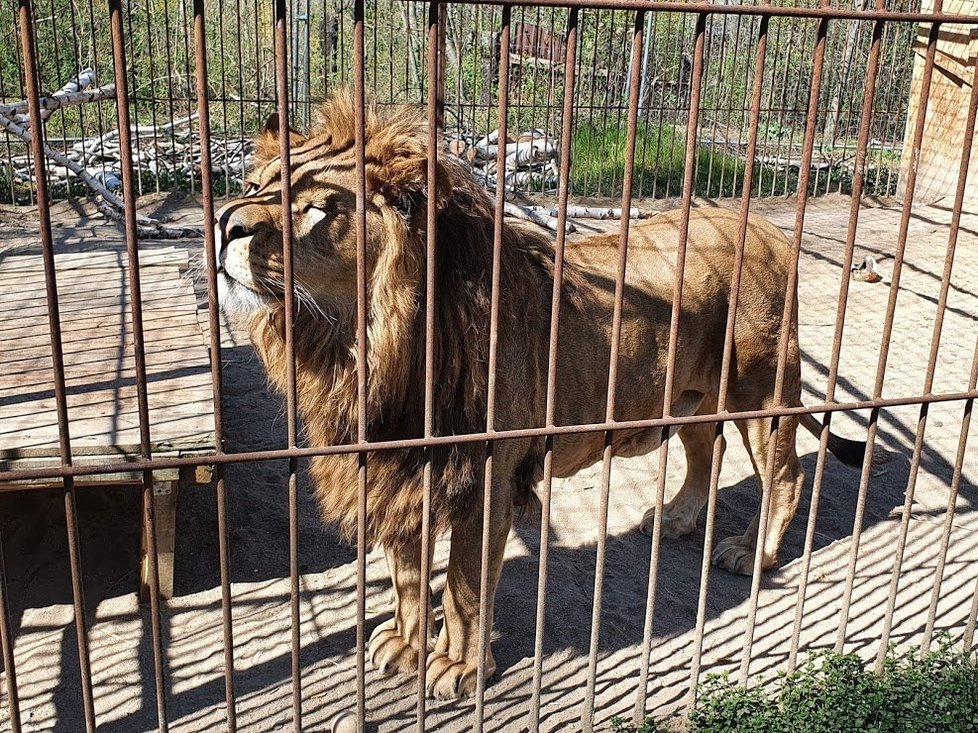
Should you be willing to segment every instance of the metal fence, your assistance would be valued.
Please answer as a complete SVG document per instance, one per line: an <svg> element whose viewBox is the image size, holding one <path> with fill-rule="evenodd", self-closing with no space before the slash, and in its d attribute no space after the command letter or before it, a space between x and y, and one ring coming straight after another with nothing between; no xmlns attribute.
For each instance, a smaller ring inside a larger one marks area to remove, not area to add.
<svg viewBox="0 0 978 733"><path fill-rule="evenodd" d="M486 703L494 693L487 674L494 572L488 560L499 553L499 533L491 521L503 471L493 460L503 455L506 442L529 441L540 448L541 477L537 489L543 503L531 703L519 723L537 731L541 727L551 488L562 437L590 436L601 444L600 506L586 687L579 728L591 731L595 722L613 460L619 436L643 432L658 449L655 519L648 566L641 569L649 577L639 666L634 670L634 715L636 722L652 711L646 709L650 681L657 671L649 666L656 631L656 609L664 604L658 582L670 430L705 425L711 449L705 532L694 642L688 671L689 690L701 679L711 554L726 424L754 421L763 435L767 469L759 472L764 487L756 530L760 540L747 562L753 571L738 679L747 683L752 661L757 661L754 623L763 599L762 578L780 436L792 430L796 419L824 413L798 591L793 611L790 666L794 666L805 611L819 498L831 445L829 426L839 413L864 415L868 445L860 470L853 530L837 626L837 649L845 648L850 621L865 504L874 480L873 448L881 418L889 409L911 406L918 410L901 519L888 572L886 610L875 651L880 665L890 642L917 475L927 443L928 410L949 403L961 408L960 436L942 520L942 539L930 585L928 623L919 641L922 649L930 648L977 389L978 349L971 362L970 381L964 389L933 391L964 203L978 105L978 69L974 73L965 133L959 141L959 169L922 389L883 396L915 194L917 166L910 166L898 229L872 394L862 399L837 400L838 370L849 295L849 276L864 195L876 185L875 136L896 134L889 104L896 117L907 94L883 95L884 118L874 114L888 64L909 63L887 42L906 37L919 23L927 30L920 104L915 108L910 144L919 151L929 128L925 124L940 31L945 24L978 27L978 17L944 13L936 0L933 13L889 8L882 0L872 10L819 6L728 5L647 0L583 0L554 9L548 0L525 2L519 9L501 3L433 3L423 6L424 45L417 47L416 74L443 82L423 84L427 120L445 119L453 80L438 70L448 54L446 21L457 8L478 7L485 34L499 35L497 78L483 78L492 87L493 104L482 103L469 118L460 113L462 128L475 124L463 121L488 115L504 140L507 127L537 122L539 109L528 103L520 107L513 89L514 32L530 16L535 27L549 28L548 47L562 58L561 85L551 88L555 116L559 120L558 231L550 253L552 293L545 294L549 307L542 423L495 422L504 413L496 374L500 338L509 326L500 322L500 298L513 296L504 270L511 229L503 222L505 187L494 190L491 249L479 254L489 267L471 274L490 297L474 329L488 341L479 347L487 357L486 384L470 385L480 391L479 429L443 433L437 419L450 396L437 379L439 342L457 334L438 332L441 254L450 243L438 240L439 202L436 195L423 198L424 216L415 211L425 238L415 314L425 345L409 388L422 393L417 435L390 435L379 427L371 403L368 266L375 254L369 226L365 115L369 88L380 89L388 60L376 56L381 41L369 42L371 32L379 38L398 29L366 22L372 7L361 1L346 7L351 17L333 28L351 70L355 132L352 189L342 192L353 201L348 224L356 231L355 318L346 337L355 352L355 386L348 385L356 416L349 426L349 443L303 444L298 414L303 386L296 365L299 293L295 290L294 245L305 236L296 234L290 136L282 135L276 163L281 167L262 186L283 182L280 193L268 199L280 208L287 445L272 451L224 452L221 325L218 302L218 263L221 261L215 230L227 227L235 206L247 206L249 198L236 199L215 218L217 171L211 160L213 139L227 131L229 119L240 134L248 128L239 98L237 113L229 96L213 103L215 85L225 84L207 71L219 44L237 44L246 34L238 12L231 33L209 34L203 0L180 5L186 34L183 43L194 51L183 59L185 89L165 101L168 118L191 112L200 138L200 187L203 196L204 237L217 455L201 457L153 458L146 375L136 202L140 184L132 164L139 141L132 125L135 111L157 112L160 102L140 96L141 70L126 62L135 33L139 32L138 6L108 2L138 396L140 458L75 463L70 433L55 261L43 135L33 135L30 150L39 214L60 442L60 466L0 471L0 483L59 478L63 487L83 711L87 730L96 730L87 619L75 521L76 481L93 475L141 471L149 556L151 642L153 650L152 676L159 730L168 729L164 616L157 567L153 471L214 464L222 592L223 674L226 693L225 726L236 731L234 599L228 562L227 467L244 461L287 461L292 639L291 682L295 730L303 729L303 681L300 642L300 549L298 545L298 475L301 461L323 456L356 456L357 611L353 666L356 682L355 715L358 729L364 728L371 681L367 676L366 567L373 472L384 456L401 453L417 458L416 476L423 491L417 616L419 640L428 638L433 517L430 515L445 470L444 450L478 452L471 530L481 538L479 581L468 591L478 596L477 628L467 638L478 646L465 658L476 665L473 729L483 730ZM662 413L620 418L625 411L618 382L620 343L626 306L627 248L640 225L624 218L617 244L604 420L562 425L557 420L558 337L569 307L565 292L565 228L575 156L574 134L610 109L624 138L622 168L615 184L621 192L621 210L628 212L641 191L636 182L642 153L639 142L649 118L641 95L646 44L656 43L659 22L674 23L690 34L688 72L678 71L681 81L646 85L647 96L676 94L673 120L682 120L682 187L668 339L660 345L665 350ZM726 119L742 114L739 105L709 109L703 104L734 77L714 76L720 54L707 52L714 34L726 34L732 25L739 40L731 74L744 74L743 93L751 100L744 117L743 170L730 180L739 192L737 262L743 261L772 89L784 89L770 80L782 74L793 74L802 99L808 99L791 113L779 106L771 119L803 125L794 227L778 333L777 364L764 387L771 403L744 406L730 400L741 276L734 266L714 404L693 415L677 409L677 356L689 334L683 327L684 266L695 194L704 169L721 175L699 154L698 140L717 141ZM852 53L866 54L860 99L846 102L847 117L833 122L852 154L851 204L845 241L839 243L842 261L825 400L803 408L786 398L803 231L811 196L824 184L815 174L815 149L828 117L836 116L827 87L844 70L827 66L827 49L852 37ZM290 20L284 0L275 3L270 18L256 9L255 40L274 26L274 50L258 42L253 46L266 60L255 67L275 80L275 107L281 120L303 116L291 104L296 56L289 53ZM613 85L619 98L609 106L595 101L588 25L627 19L628 33L613 40L628 52ZM20 0L16 27L31 131L43 130L34 2ZM0 565L0 639L2 639L8 724L15 731L31 728L20 712L32 691L19 687L6 581ZM782 30L795 21L812 31L810 44L791 47L803 55L810 50L803 74L777 62ZM439 161L446 156L438 142L439 126L428 124L424 191L439 191ZM417 730L425 730L430 711L425 697L427 647L420 643L417 680ZM962 642L970 649L978 604L968 611ZM212 107L221 109L221 129L212 122ZM103 108L97 130L105 130L109 109ZM503 168L505 146L497 146L497 166ZM272 106L258 93L254 109Z"/></svg>
<svg viewBox="0 0 978 733"><path fill-rule="evenodd" d="M199 124L195 119L194 57L188 0L148 0L124 6L131 113L138 126L132 143L140 153L136 190L200 190ZM276 103L270 6L263 1L207 4L208 60L213 72L208 84L214 127L212 140L219 192L240 191L247 142ZM586 196L620 197L626 136L630 12L610 6L584 10L576 64L575 131L569 142L577 163L572 174L572 192ZM680 196L691 66L696 32L693 15L665 10L647 16L640 79L640 98L634 194L663 198ZM698 123L698 154L704 162L695 182L698 196L736 197L743 176L753 74L749 49L758 32L759 16L722 14L708 19L704 47L705 80ZM775 72L764 77L755 173L755 195L779 196L797 192L815 31L812 21L798 16L776 16L769 22L769 60ZM851 192L861 91L872 40L869 26L844 19L826 43L827 63L821 85L810 193ZM500 8L462 5L445 8L445 122L454 135L471 143L492 130L497 90ZM556 140L560 122L567 8L514 7L511 52L509 126L514 133L537 129ZM316 4L295 0L291 6L290 108L299 127L308 122L313 101L352 81L353 3L343 0ZM371 3L365 9L365 48L371 97L383 103L423 103L426 79L422 61L425 19L416 2ZM40 49L39 88L55 90L82 67L91 67L100 80L112 78L110 39L103 17L92 4L52 0L39 4L34 31ZM912 24L896 24L884 29L868 160L867 194L894 194L910 87ZM119 164L103 154L99 140L114 129L113 102L104 99L93 108L60 109L48 122L49 142L70 153L81 153L84 164L118 184ZM6 142L4 196L14 201L32 198L29 152L16 138ZM15 44L0 52L0 103L22 101L25 92ZM518 191L556 192L556 166L515 175L509 186ZM52 181L54 195L64 196L78 179L67 175ZM899 0L891 10L919 11L919 0ZM11 6L0 10L0 25L14 30Z"/></svg>

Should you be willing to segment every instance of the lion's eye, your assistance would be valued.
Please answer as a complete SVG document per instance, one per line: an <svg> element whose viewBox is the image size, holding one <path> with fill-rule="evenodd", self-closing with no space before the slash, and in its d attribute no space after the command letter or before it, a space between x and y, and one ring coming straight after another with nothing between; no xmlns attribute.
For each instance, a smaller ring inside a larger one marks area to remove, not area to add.
<svg viewBox="0 0 978 733"><path fill-rule="evenodd" d="M327 218L337 213L336 207L328 202L319 204L312 204L307 209L306 214L312 226L316 225Z"/></svg>

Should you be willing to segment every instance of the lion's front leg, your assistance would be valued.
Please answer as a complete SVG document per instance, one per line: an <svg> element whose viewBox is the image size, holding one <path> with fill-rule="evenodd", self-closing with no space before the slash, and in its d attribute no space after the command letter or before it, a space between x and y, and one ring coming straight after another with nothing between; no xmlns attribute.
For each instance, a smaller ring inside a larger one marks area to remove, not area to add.
<svg viewBox="0 0 978 733"><path fill-rule="evenodd" d="M465 523L452 529L451 550L445 591L443 597L444 622L433 654L429 656L427 667L427 690L429 695L441 699L456 699L470 696L475 693L479 659L479 623L481 574L482 512L475 512ZM490 522L486 622L487 637L492 628L494 597L504 559L506 542L513 519L512 497L498 485L494 489L501 496L496 496ZM487 638L485 670L487 680L495 671L495 663Z"/></svg>
<svg viewBox="0 0 978 733"><path fill-rule="evenodd" d="M395 612L394 617L376 627L371 635L368 646L368 654L372 665L383 673L391 674L397 672L412 674L417 671L420 643L421 548L419 544L390 548L384 548L395 594ZM434 616L429 599L428 609L428 639L425 643L426 650L434 637Z"/></svg>

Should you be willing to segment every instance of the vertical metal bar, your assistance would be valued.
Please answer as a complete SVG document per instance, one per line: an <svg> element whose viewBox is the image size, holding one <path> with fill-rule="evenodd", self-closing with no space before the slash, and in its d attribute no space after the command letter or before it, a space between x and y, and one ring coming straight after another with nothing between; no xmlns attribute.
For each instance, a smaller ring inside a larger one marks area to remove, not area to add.
<svg viewBox="0 0 978 733"><path fill-rule="evenodd" d="M579 8L573 7L569 10L565 49L564 88L562 112L561 151L558 190L558 217L555 250L554 279L552 293L548 356L547 392L545 414L546 427L555 426L557 361L568 200L571 162L571 145L574 111L574 96L578 32ZM540 725L543 652L547 583L549 560L549 538L554 442L553 435L545 439L544 472L539 488L541 495L540 561L538 579L535 627L534 660L530 723L533 733L539 733Z"/></svg>
<svg viewBox="0 0 978 733"><path fill-rule="evenodd" d="M19 698L14 650L14 642L10 620L10 612L7 591L7 580L4 561L2 537L0 537L0 647L2 651L8 707L9 720L12 733L20 733L22 729Z"/></svg>
<svg viewBox="0 0 978 733"><path fill-rule="evenodd" d="M224 157L223 165L224 193L225 198L230 198L231 194L230 143L229 134L227 78L228 52L225 45L225 3L221 3L218 7L218 52L222 61L220 65L220 86L221 126L223 135ZM205 133L203 120L199 120L201 139L202 194L204 190L203 179L205 175L211 175L209 171L205 174L204 161L203 140ZM197 87L198 108L201 95L201 88L198 80ZM195 53L200 44L195 34ZM196 56L197 63L195 67L199 76L199 56ZM242 90L239 86L238 97L242 97ZM206 32L206 25L202 24L202 32ZM206 134L209 139L212 131L207 130ZM196 18L196 0L194 8ZM208 150L208 160L211 154ZM203 90L206 92L206 83Z"/></svg>
<svg viewBox="0 0 978 733"><path fill-rule="evenodd" d="M627 135L623 176L622 211L615 285L605 417L605 422L614 422L615 418L622 317L630 222L629 212L631 207L635 157L635 149L640 83L640 73L644 40L645 11L639 9L635 15L629 77L629 97L627 119ZM582 727L585 733L591 733L594 729L595 697L597 670L597 657L600 644L600 629L606 555L610 485L614 450L612 429L604 432L604 438L599 515L599 533L597 543L588 667Z"/></svg>
<svg viewBox="0 0 978 733"><path fill-rule="evenodd" d="M437 72L435 120L439 138L443 137L445 125L446 77L446 55L445 51L446 45L448 9L451 6L447 5L439 12L437 36Z"/></svg>
<svg viewBox="0 0 978 733"><path fill-rule="evenodd" d="M182 25L184 64L184 85L182 89L183 99L189 100L190 92L188 86L191 78L189 49L190 43L187 34L191 26L187 13L187 0L180 0L180 9L182 16ZM190 163L188 173L190 193L196 194L196 184L192 162L194 155L194 139L193 135L194 123L194 118L188 114L188 142L187 146Z"/></svg>
<svg viewBox="0 0 978 733"><path fill-rule="evenodd" d="M972 604L964 632L962 643L963 651L967 653L971 653L974 643L975 630L978 623L978 581L976 584L972 599Z"/></svg>
<svg viewBox="0 0 978 733"><path fill-rule="evenodd" d="M496 166L497 180L495 196L490 306L490 326L488 364L486 433L495 432L495 418L499 316L500 278L505 196L505 187L498 179L498 172L505 172L508 106L509 72L509 50L511 6L505 5L502 9L502 25L500 44L497 129L498 133ZM487 609L491 599L489 593L489 540L491 521L494 441L487 441L485 450L483 512L480 579L479 632L479 660L477 675L474 730L479 733L483 730L485 716L484 703L486 679L486 661L491 642L489 636L491 629Z"/></svg>
<svg viewBox="0 0 978 733"><path fill-rule="evenodd" d="M678 233L677 254L663 399L663 418L670 417L676 362L690 214L695 183L697 135L704 61L704 45L707 17L707 13L699 13L696 20L694 54L691 72L682 201L681 206L682 216ZM644 720L650 668L650 659L662 529L661 514L664 501L670 427L663 427L659 451L658 472L654 508L655 512L649 568L646 605L639 673L639 684L633 709L633 720Z"/></svg>
<svg viewBox="0 0 978 733"><path fill-rule="evenodd" d="M286 419L288 448L295 448L297 439L297 409L294 329L295 307L293 256L293 238L289 112L288 37L288 13L286 0L274 0L275 70L280 149L281 213L283 260L285 335L287 359L287 412ZM297 458L289 458L288 473L288 510L289 532L291 634L291 662L293 725L296 732L302 729L299 591Z"/></svg>
<svg viewBox="0 0 978 733"><path fill-rule="evenodd" d="M932 391L956 248L973 143L978 105L978 66L976 66L972 83L962 147L962 153L945 259L926 374L922 394L929 395ZM878 672L882 672L888 648L908 530L911 516L916 480L922 455L925 428L929 404L921 405L901 519L885 615L875 667ZM948 506L946 532L950 532L950 522L954 512L954 502L960 482L960 473L964 447L967 441L967 430L965 424L970 423L970 401L966 409L960 441L958 461L955 466ZM922 650L929 645L947 545L943 544L935 580L934 593Z"/></svg>
<svg viewBox="0 0 978 733"><path fill-rule="evenodd" d="M195 47L195 61L197 108L201 141L201 181L208 302L208 318L213 409L214 413L214 445L216 454L223 454L223 429L221 347L221 331L217 290L217 260L215 229L210 110L207 87L208 71L206 41L205 0L193 0L193 32ZM218 545L220 572L226 715L228 733L236 732L236 714L234 684L234 667L227 515L227 496L223 464L215 469L218 528ZM229 170L225 168L226 183L230 181Z"/></svg>
<svg viewBox="0 0 978 733"><path fill-rule="evenodd" d="M881 397L883 387L901 275L907 241L917 174L917 162L920 157L931 83L935 62L940 23L935 21L929 30L927 52L920 90L919 105L915 123L911 152L914 163L908 173L896 251L891 276L891 282L881 341L878 365L873 394L874 400ZM861 474L845 583L840 611L835 651L841 653L844 648L851 604L868 487L871 475L873 451L877 433L880 408L872 409L867 434L866 449ZM934 13L942 12L943 0L934 0Z"/></svg>
<svg viewBox="0 0 978 733"><path fill-rule="evenodd" d="M130 76L130 88L134 90L139 90L139 80L137 74L137 70L140 66L137 56L137 47L132 41L134 37L132 19L132 9L131 4L127 4L126 13L126 18L128 25L126 31L130 40L130 47L132 54L131 63L129 68ZM139 116L139 97L135 95L132 97L137 125L134 131L135 141L135 148L138 152L140 148L140 132L138 128ZM136 182L137 192L139 196L143 196L143 187L142 176L140 172L136 177Z"/></svg>
<svg viewBox="0 0 978 733"><path fill-rule="evenodd" d="M750 202L755 161L764 78L770 16L761 16L758 43L755 56L754 79L744 175L742 183L739 230L730 288L729 302L718 391L717 414L723 413L726 409L733 352L735 330ZM711 456L711 470L696 623L694 635L689 687L689 708L695 705L702 660L703 641L707 612L707 601L715 527L716 503L722 460L726 445L723 421L718 421ZM635 719L634 724L638 725L643 721ZM764 5L770 5L770 0L765 0Z"/></svg>
<svg viewBox="0 0 978 733"><path fill-rule="evenodd" d="M20 36L20 48L24 64L25 88L31 132L30 147L36 183L40 235L45 278L55 395L58 422L61 465L70 466L72 461L58 295L49 204L42 121L39 103L39 87L36 49L33 34L34 20L30 0L20 0L18 6L18 20ZM79 539L76 525L74 483L72 478L66 477L63 482L63 499L65 511L76 633L86 731L95 731L95 724L87 626L84 611L84 593L80 560ZM4 595L0 601L4 662L8 676L7 687L12 729L19 730L21 723L6 586L6 578L0 567L0 592Z"/></svg>
<svg viewBox="0 0 978 733"><path fill-rule="evenodd" d="M237 173L241 180L241 191L245 190L243 183L246 171L246 157L244 145L245 140L244 83L244 70L242 8L242 0L234 0L236 13L236 40L237 86L239 96L238 111L238 137L235 142L241 146L240 150L241 154L240 167ZM260 96L260 84L256 84L256 97ZM230 185L225 195L231 196Z"/></svg>
<svg viewBox="0 0 978 733"><path fill-rule="evenodd" d="M137 236L133 155L126 59L122 20L121 0L108 0L117 103L117 114L124 204L123 220L125 224L129 280L141 456L151 458L151 447L140 275ZM150 592L151 630L154 660L154 676L159 730L164 733L168 728L162 640L154 494L152 471L143 471L143 504Z"/></svg>
<svg viewBox="0 0 978 733"><path fill-rule="evenodd" d="M152 135L152 143L154 151L158 150L158 141L157 102L155 94L155 85L157 80L154 60L156 55L154 51L152 30L154 13L151 0L147 4L146 20L147 56L149 77L153 82L149 85L150 103L150 120L153 128ZM160 171L158 167L154 176L154 186L157 193L161 191ZM83 130L82 135L83 139L87 138Z"/></svg>
<svg viewBox="0 0 978 733"><path fill-rule="evenodd" d="M937 610L948 550L962 474L962 470L968 442L974 399L966 400L960 431L958 447L947 503L937 564L934 574L926 624L920 647L921 657L929 652L935 627ZM974 352L969 389L974 390L978 380L978 341Z"/></svg>
<svg viewBox="0 0 978 733"><path fill-rule="evenodd" d="M785 291L784 306L780 327L779 346L774 391L774 405L781 407L788 350L792 330L790 326L796 307L798 268L811 175L811 162L813 154L818 114L818 105L822 83L829 19L821 18L816 35L809 101L798 186L798 201L792 243L792 259ZM775 473L777 446L780 439L780 419L776 417L772 419L768 443L765 474L763 482L749 604L739 674L739 684L747 685L757 613L772 489ZM820 7L829 8L831 0L821 0Z"/></svg>
<svg viewBox="0 0 978 733"><path fill-rule="evenodd" d="M860 125L858 134L847 233L841 270L832 350L825 399L826 403L834 401L837 384L849 286L849 274L852 262L862 195L864 189L868 143L872 128L876 81L878 75L882 41L885 25L881 20L874 24L872 40L867 66ZM795 606L795 613L787 667L789 672L795 670L809 577L826 459L829 434L833 412L824 414L823 426L820 435L805 541ZM877 0L876 9L881 11L885 6L885 0Z"/></svg>
<svg viewBox="0 0 978 733"><path fill-rule="evenodd" d="M441 5L435 0L429 3L427 34L427 84L428 155L426 175L428 195L426 205L426 246L424 400L424 438L432 437L434 433L434 396L435 318L437 243L437 163L439 127L438 121L439 77L439 32ZM431 550L431 502L433 449L426 446L423 455L423 500L421 550L421 572L419 600L419 660L417 716L417 730L421 733L425 731L426 675L428 624L428 607L430 600Z"/></svg>
<svg viewBox="0 0 978 733"><path fill-rule="evenodd" d="M356 194L357 215L355 222L357 245L357 333L356 337L357 357L358 440L362 443L367 441L367 382L368 378L367 323L366 193L365 154L365 66L364 29L365 9L363 0L356 0L354 7L354 76L355 116ZM367 541L366 535L367 513L367 453L358 453L357 567L356 672L356 718L358 731L363 731L365 723L366 565Z"/></svg>

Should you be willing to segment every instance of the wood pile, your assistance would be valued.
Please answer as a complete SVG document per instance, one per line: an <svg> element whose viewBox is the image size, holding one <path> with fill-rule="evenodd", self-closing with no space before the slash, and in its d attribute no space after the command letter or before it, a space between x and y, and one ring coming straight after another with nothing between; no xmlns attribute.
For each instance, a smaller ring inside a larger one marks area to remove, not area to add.
<svg viewBox="0 0 978 733"><path fill-rule="evenodd" d="M504 169L502 173L503 185L506 191L528 190L544 192L556 191L558 184L558 169L559 153L555 138L541 129L532 129L515 137L507 136L505 147ZM464 161L489 190L495 190L501 175L497 169L499 148L499 131L495 130L478 139L460 132L448 136L449 150Z"/></svg>
<svg viewBox="0 0 978 733"><path fill-rule="evenodd" d="M61 181L66 187L74 178L87 185L95 195L95 203L104 215L120 222L124 215L125 203L117 191L121 190L121 156L117 130L95 138L81 140L64 152L55 149L47 143L43 144L44 162L49 182L56 186ZM65 107L116 98L115 87L111 85L98 87L94 69L84 69L52 95L40 98L41 122L46 121L55 110ZM0 128L29 145L33 139L27 100L0 106ZM203 233L197 227L169 227L159 220L137 215L137 235L141 237L165 238L198 237ZM11 159L15 180L36 186L35 168L26 154ZM133 135L153 133L155 141L158 134L192 122L192 116L161 127L132 126ZM192 151L193 143L189 140L173 148L177 157L183 157L189 169L196 159L199 168L199 140L196 157ZM159 156L139 148L134 151L137 174L145 161L152 160L159 171ZM171 135L171 140L176 140L176 135Z"/></svg>
<svg viewBox="0 0 978 733"><path fill-rule="evenodd" d="M533 129L500 142L498 129L480 137L458 131L445 131L449 152L457 156L491 192L501 183L506 191L556 192L559 180L559 151L555 136L540 129ZM44 144L45 165L49 187L57 191L79 180L93 192L96 205L106 217L122 222L126 205L121 196L123 167L119 129L107 133L73 142L64 152ZM196 113L162 125L132 125L133 167L136 177L146 174L173 182L201 176L201 145ZM85 68L55 93L39 99L42 122L63 107L116 98L114 85L98 86L94 70ZM211 138L212 169L216 175L226 175L228 182L241 181L254 149L252 140ZM27 101L0 105L0 128L29 144L32 139ZM137 236L148 238L202 237L199 227L169 227L159 220L137 215ZM505 207L506 214L557 231L558 225L557 210L548 207L522 206L508 202ZM618 219L622 210L574 206L568 208L565 232L575 231L571 218ZM31 186L37 185L34 164L26 153L10 158L14 180ZM644 216L636 208L628 213L633 218ZM503 145L503 169L498 170L500 152Z"/></svg>

